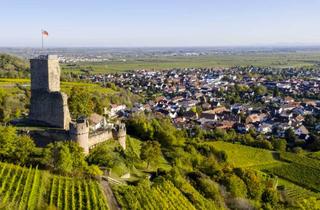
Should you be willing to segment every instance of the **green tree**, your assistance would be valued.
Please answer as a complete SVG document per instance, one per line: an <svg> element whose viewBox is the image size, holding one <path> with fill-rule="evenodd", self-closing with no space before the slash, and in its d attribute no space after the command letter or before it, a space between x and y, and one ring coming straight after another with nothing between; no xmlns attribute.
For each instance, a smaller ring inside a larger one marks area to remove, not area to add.
<svg viewBox="0 0 320 210"><path fill-rule="evenodd" d="M248 191L248 195L250 198L258 200L261 196L263 192L264 187L262 181L262 179L256 171L250 169L236 168L235 167L234 171L237 176L238 176L246 183Z"/></svg>
<svg viewBox="0 0 320 210"><path fill-rule="evenodd" d="M17 137L14 143L14 147L15 147L13 154L13 159L14 159L16 163L22 164L26 164L35 149L35 145L32 139L28 136L20 136L18 137Z"/></svg>
<svg viewBox="0 0 320 210"><path fill-rule="evenodd" d="M255 94L260 95L265 95L267 92L267 88L266 87L262 85L259 85L255 87L254 90Z"/></svg>
<svg viewBox="0 0 320 210"><path fill-rule="evenodd" d="M144 142L141 148L141 152L140 157L141 159L147 162L147 168L149 168L150 164L151 163L155 163L155 164L159 162L159 159L161 155L161 148L159 142L155 141L146 141L148 142Z"/></svg>
<svg viewBox="0 0 320 210"><path fill-rule="evenodd" d="M277 87L273 89L273 97L276 97L280 96L280 93L278 88Z"/></svg>
<svg viewBox="0 0 320 210"><path fill-rule="evenodd" d="M242 179L241 179L237 176L233 174L226 178L225 182L227 189L232 195L234 197L238 197L245 198L247 194L247 189L246 185L243 181Z"/></svg>
<svg viewBox="0 0 320 210"><path fill-rule="evenodd" d="M286 151L287 141L284 139L275 139L273 142L274 149L278 151L282 152Z"/></svg>
<svg viewBox="0 0 320 210"><path fill-rule="evenodd" d="M91 177L92 178L97 178L103 175L103 173L97 165L91 165L87 167L86 171L87 175Z"/></svg>
<svg viewBox="0 0 320 210"><path fill-rule="evenodd" d="M285 133L285 137L287 141L288 142L295 143L297 139L297 138L292 128L290 128L286 130Z"/></svg>
<svg viewBox="0 0 320 210"><path fill-rule="evenodd" d="M123 151L122 150L120 146L118 147L119 149L112 147L110 147L108 143L105 143L98 146L91 150L89 155L88 155L86 159L89 164L94 164L99 166L103 166L108 168L112 168L124 161L121 155L123 154L119 153L119 151Z"/></svg>
<svg viewBox="0 0 320 210"><path fill-rule="evenodd" d="M50 144L44 149L43 154L43 164L47 166L50 169L57 173L64 174L71 174L76 175L82 172L86 169L87 165L84 159L84 157L82 153L82 150L78 148L79 146L72 142L55 142Z"/></svg>
<svg viewBox="0 0 320 210"><path fill-rule="evenodd" d="M0 156L1 160L6 160L11 156L14 151L15 147L14 142L17 137L16 134L16 130L14 127L8 126L0 126Z"/></svg>
<svg viewBox="0 0 320 210"><path fill-rule="evenodd" d="M93 112L94 106L91 95L89 93L87 89L75 86L71 90L70 97L68 101L68 103L71 115L75 118L77 118L81 116L88 116Z"/></svg>

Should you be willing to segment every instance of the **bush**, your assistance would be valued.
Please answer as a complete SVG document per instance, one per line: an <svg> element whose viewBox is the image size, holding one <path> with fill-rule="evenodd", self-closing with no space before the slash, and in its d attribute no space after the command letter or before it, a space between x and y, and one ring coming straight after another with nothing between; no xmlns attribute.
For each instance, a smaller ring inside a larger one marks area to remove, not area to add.
<svg viewBox="0 0 320 210"><path fill-rule="evenodd" d="M224 183L227 189L231 194L234 198L235 197L245 198L247 194L247 189L246 185L243 181L242 179L237 176L233 174L228 177L226 177Z"/></svg>

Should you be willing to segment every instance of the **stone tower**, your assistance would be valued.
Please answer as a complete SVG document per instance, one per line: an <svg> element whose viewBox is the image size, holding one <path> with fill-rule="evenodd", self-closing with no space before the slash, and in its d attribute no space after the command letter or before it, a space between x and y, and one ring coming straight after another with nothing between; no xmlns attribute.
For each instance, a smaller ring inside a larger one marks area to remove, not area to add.
<svg viewBox="0 0 320 210"><path fill-rule="evenodd" d="M126 147L126 125L123 123L118 123L120 124L115 124L113 130L113 138L119 141L119 142L121 146L125 151Z"/></svg>
<svg viewBox="0 0 320 210"><path fill-rule="evenodd" d="M69 124L71 120L67 102L67 95L60 92L60 68L57 55L42 55L38 57L30 60L31 68L31 101L29 118L33 123L42 125L46 125L61 128L68 130L69 128Z"/></svg>
<svg viewBox="0 0 320 210"><path fill-rule="evenodd" d="M83 148L84 149L84 153L87 154L89 153L89 124L88 120L84 118L80 118L75 122L71 122L70 124L70 128L69 132L70 136L71 139L79 144L79 146Z"/></svg>

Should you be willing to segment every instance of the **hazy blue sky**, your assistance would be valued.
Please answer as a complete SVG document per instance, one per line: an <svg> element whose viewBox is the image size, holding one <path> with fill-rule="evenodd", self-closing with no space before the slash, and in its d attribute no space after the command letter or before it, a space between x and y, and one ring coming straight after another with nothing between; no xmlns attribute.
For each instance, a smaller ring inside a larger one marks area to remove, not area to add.
<svg viewBox="0 0 320 210"><path fill-rule="evenodd" d="M211 46L295 44L320 44L320 0L76 0L0 0L0 46L41 46L41 40L40 29L44 28L49 32L49 36L45 41L46 46L100 46L104 47L131 46Z"/></svg>

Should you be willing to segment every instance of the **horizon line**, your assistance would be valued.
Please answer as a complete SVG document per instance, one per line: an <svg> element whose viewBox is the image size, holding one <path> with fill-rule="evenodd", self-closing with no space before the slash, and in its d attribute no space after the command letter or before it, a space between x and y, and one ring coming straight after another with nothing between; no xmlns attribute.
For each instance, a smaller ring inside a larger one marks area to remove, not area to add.
<svg viewBox="0 0 320 210"><path fill-rule="evenodd" d="M184 45L180 45L174 46L176 45L169 46L171 45L165 46L156 46L158 45L150 46L138 46L140 45L134 46L56 46L44 47L43 49L47 49L66 48L117 48L274 48L272 47L281 48L285 48L289 47L294 48L309 47L316 48L320 48L320 43L316 43L318 44L271 44L243 45L193 45L188 46L188 45L182 46ZM0 46L0 48L23 48L38 49L42 49L41 47L42 46Z"/></svg>

